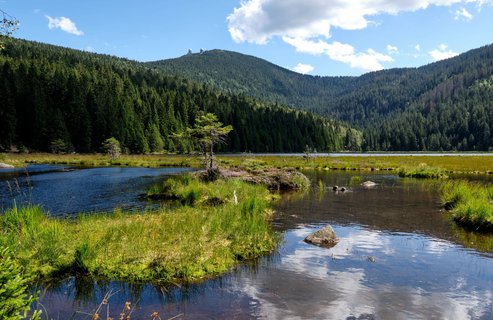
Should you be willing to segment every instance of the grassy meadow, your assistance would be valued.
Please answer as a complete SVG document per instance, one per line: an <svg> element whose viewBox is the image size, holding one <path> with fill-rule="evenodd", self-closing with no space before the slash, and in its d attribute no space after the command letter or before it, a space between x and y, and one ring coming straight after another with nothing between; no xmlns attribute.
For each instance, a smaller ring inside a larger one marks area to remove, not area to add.
<svg viewBox="0 0 493 320"><path fill-rule="evenodd" d="M319 156L304 157L286 156L224 155L216 157L222 166L230 166L235 167L242 166L259 167L294 168L308 170L312 169L323 170L353 170L376 171L384 170L391 171L411 171L425 168L429 171L440 171L440 174L464 173L493 174L493 156L418 156L420 155L398 156L392 155L375 157L370 154L368 157L338 156L325 157ZM194 155L122 155L116 160L110 160L106 154L63 154L35 153L33 154L0 154L0 161L17 166L23 166L30 163L43 164L57 164L91 166L107 166L111 165L157 167L175 166L188 167L202 167L202 157Z"/></svg>

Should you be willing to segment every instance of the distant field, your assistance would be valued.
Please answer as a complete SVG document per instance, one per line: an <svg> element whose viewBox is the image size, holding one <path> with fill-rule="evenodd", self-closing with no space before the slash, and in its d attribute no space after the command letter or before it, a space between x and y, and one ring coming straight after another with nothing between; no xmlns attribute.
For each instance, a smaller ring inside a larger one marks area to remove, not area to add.
<svg viewBox="0 0 493 320"><path fill-rule="evenodd" d="M430 167L440 168L450 173L493 173L493 155L489 154L479 155L480 154L469 155L465 154L451 155L450 154L439 156L435 155L408 155L400 154L396 155L392 154L364 155L333 154L328 156L311 156L307 157L293 156L282 156L284 157L270 155L242 156L226 156L219 158L227 163L237 163L249 158L257 159L257 161L263 161L266 165L280 167L292 167L302 169L345 170L395 170L406 168L418 167L425 164Z"/></svg>
<svg viewBox="0 0 493 320"><path fill-rule="evenodd" d="M430 167L442 169L449 173L470 173L493 174L493 154L489 153L479 154L407 154L392 154L336 154L311 156L293 155L277 155L235 154L218 156L219 163L225 166L255 166L260 167L265 166L269 167L328 170L361 170L370 171L403 169L422 166L425 164ZM105 166L112 165L157 167L164 166L189 167L199 167L203 164L201 157L196 155L123 155L118 159L111 162L105 154L68 154L62 155L42 153L32 154L0 154L0 162L5 162L19 167L29 163L44 163L91 166Z"/></svg>

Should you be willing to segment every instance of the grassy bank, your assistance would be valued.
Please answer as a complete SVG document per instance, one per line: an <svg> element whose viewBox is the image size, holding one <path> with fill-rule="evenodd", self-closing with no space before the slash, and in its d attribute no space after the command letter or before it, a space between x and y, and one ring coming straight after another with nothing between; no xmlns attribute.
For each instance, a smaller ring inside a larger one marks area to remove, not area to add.
<svg viewBox="0 0 493 320"><path fill-rule="evenodd" d="M201 165L201 158L196 156L164 155L121 155L118 159L112 160L105 154L66 154L34 153L27 154L17 153L9 153L7 154L0 154L0 159L4 162L19 167L29 164L52 164L90 166L121 166L144 167L197 167Z"/></svg>
<svg viewBox="0 0 493 320"><path fill-rule="evenodd" d="M135 281L190 282L223 273L242 260L255 258L274 250L280 237L269 226L269 206L272 196L265 187L251 185L235 180L218 180L212 186L187 177L173 180L165 189L173 192L174 197L185 204L174 209L164 208L152 212L132 213L115 212L95 215L82 215L74 221L55 219L46 216L38 206L8 209L0 218L0 247L9 247L17 260L31 271L45 278L66 274L80 273L105 278Z"/></svg>
<svg viewBox="0 0 493 320"><path fill-rule="evenodd" d="M476 231L493 232L493 186L487 186L465 181L450 181L442 185L441 194L442 202L446 208L452 212L453 218L458 224Z"/></svg>
<svg viewBox="0 0 493 320"><path fill-rule="evenodd" d="M493 174L493 156L392 156L390 153L388 156L376 157L369 156L365 157L340 156L330 157L311 157L307 159L300 157L257 156L249 158L264 163L269 166L284 168L288 168L326 170L339 170L384 171L397 171L401 169L407 170L423 166L440 170L447 174L456 173L464 173ZM247 157L220 157L219 159L223 162L230 165L239 165L243 161L247 160Z"/></svg>
<svg viewBox="0 0 493 320"><path fill-rule="evenodd" d="M354 157L348 156L326 157L310 157L306 159L302 157L254 156L249 155L241 156L221 156L216 158L223 167L243 167L258 168L265 167L328 170L396 171L400 169L406 171L421 167L425 167L443 171L447 175L453 173L468 173L493 174L493 156L394 156L390 155L379 157ZM157 167L164 166L200 167L203 162L200 156L156 155L122 155L119 159L112 161L104 154L70 154L66 155L46 154L1 154L2 162L20 166L30 163L41 163L98 166L116 165Z"/></svg>

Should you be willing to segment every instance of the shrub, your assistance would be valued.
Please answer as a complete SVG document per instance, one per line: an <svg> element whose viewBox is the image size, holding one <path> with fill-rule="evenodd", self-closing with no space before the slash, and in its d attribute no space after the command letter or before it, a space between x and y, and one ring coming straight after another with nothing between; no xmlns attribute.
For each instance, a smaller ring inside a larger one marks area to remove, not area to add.
<svg viewBox="0 0 493 320"><path fill-rule="evenodd" d="M26 319L31 311L31 306L37 299L37 297L28 294L28 284L32 281L33 276L25 272L18 262L12 259L9 249L4 247L0 249L0 319L9 320ZM34 311L30 317L30 319L40 319L41 311Z"/></svg>

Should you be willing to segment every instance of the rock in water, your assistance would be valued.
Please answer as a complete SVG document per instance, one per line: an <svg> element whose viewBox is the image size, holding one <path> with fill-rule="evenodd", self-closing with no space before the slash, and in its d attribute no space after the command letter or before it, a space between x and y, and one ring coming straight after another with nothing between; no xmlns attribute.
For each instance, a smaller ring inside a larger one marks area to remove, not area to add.
<svg viewBox="0 0 493 320"><path fill-rule="evenodd" d="M2 163L0 163L0 169L11 169L15 167L13 166L8 164Z"/></svg>
<svg viewBox="0 0 493 320"><path fill-rule="evenodd" d="M330 248L334 246L338 243L338 240L336 234L333 229L330 225L327 225L327 226L315 232L308 236L304 239L305 242L325 247Z"/></svg>
<svg viewBox="0 0 493 320"><path fill-rule="evenodd" d="M377 186L377 183L376 183L372 181L366 181L361 184L364 187L369 188Z"/></svg>

